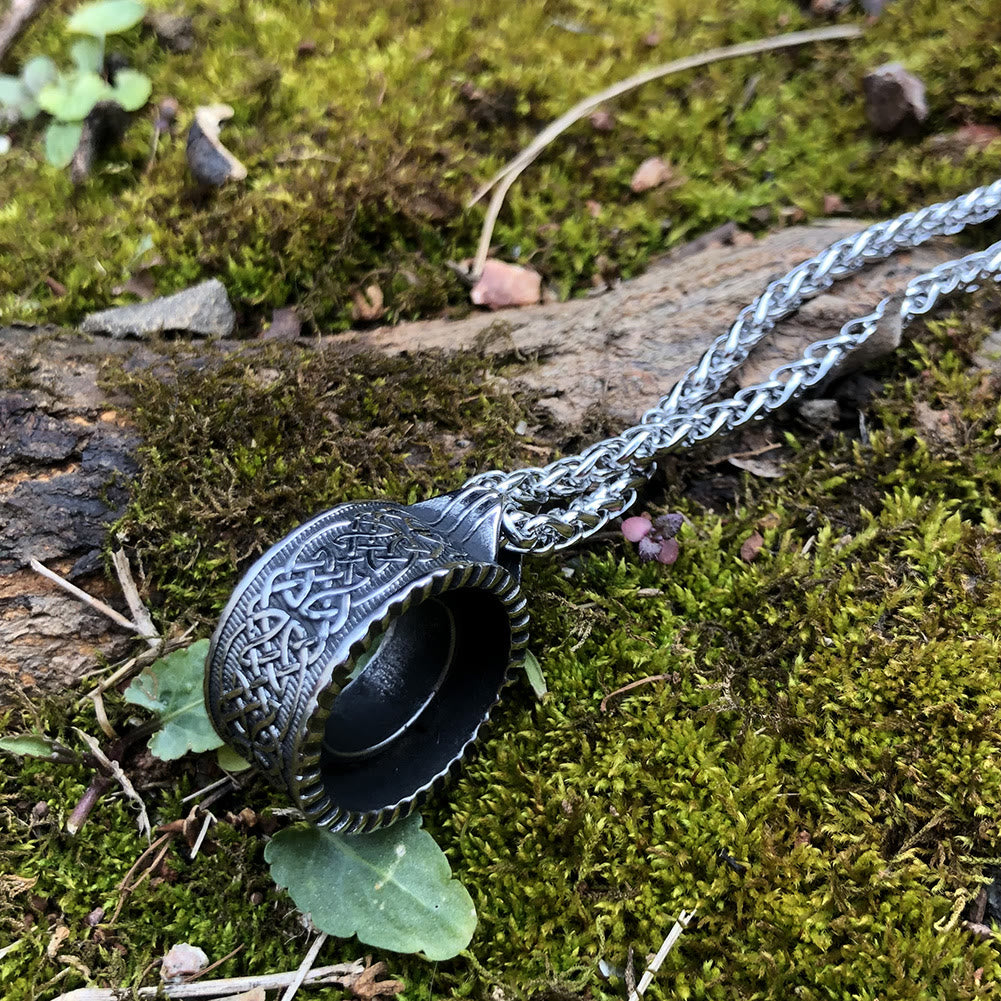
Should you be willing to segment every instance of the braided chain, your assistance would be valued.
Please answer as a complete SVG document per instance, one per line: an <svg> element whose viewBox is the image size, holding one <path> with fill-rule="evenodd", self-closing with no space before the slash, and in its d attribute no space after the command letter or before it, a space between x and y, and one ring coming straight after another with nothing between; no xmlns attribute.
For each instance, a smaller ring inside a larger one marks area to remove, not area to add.
<svg viewBox="0 0 1001 1001"><path fill-rule="evenodd" d="M570 546L594 533L633 504L639 486L654 472L656 460L673 451L763 417L827 377L842 359L870 336L894 299L885 298L871 314L848 321L836 337L810 345L799 360L777 368L766 382L740 390L730 400L708 403L766 334L809 299L868 265L936 237L958 233L967 226L986 221L1001 213L1001 179L953 200L935 204L875 225L837 242L771 284L753 303L743 309L729 331L715 340L702 357L658 403L644 414L639 425L544 467L530 467L512 472L490 471L471 478L465 488L491 488L505 498L503 546L510 552L543 554ZM929 311L939 297L960 289L970 290L987 277L997 280L1001 267L1001 242L986 250L945 264L911 281L899 310L902 323Z"/></svg>

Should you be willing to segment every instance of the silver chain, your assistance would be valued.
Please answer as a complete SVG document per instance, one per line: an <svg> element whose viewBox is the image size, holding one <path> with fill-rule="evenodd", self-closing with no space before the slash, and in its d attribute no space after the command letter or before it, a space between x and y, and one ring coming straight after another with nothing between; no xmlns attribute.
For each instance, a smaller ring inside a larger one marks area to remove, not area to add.
<svg viewBox="0 0 1001 1001"><path fill-rule="evenodd" d="M594 533L634 504L637 488L654 473L656 461L668 453L764 417L826 378L844 358L870 336L895 299L888 296L868 315L848 321L836 337L811 344L800 359L777 368L765 382L739 390L729 401L709 402L767 333L804 303L865 266L937 237L955 234L970 225L985 222L1001 213L1001 179L953 200L932 205L874 225L837 242L770 284L756 300L743 309L728 332L716 339L702 357L635 427L542 467L528 467L513 472L491 471L473 477L463 490L488 488L504 497L503 547L512 553L543 554L571 546ZM912 280L905 293L898 313L903 324L931 309L940 296L959 290L973 290L985 279L1001 280L1001 241L986 250L944 264Z"/></svg>

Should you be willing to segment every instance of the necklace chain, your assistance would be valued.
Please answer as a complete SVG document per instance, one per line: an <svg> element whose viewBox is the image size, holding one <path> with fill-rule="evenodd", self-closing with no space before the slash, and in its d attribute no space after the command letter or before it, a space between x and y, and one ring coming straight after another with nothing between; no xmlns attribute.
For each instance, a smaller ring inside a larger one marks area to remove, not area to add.
<svg viewBox="0 0 1001 1001"><path fill-rule="evenodd" d="M502 496L504 503L502 546L511 553L542 554L569 547L601 529L633 504L637 488L654 473L656 461L671 452L764 417L823 380L851 352L868 338L897 299L886 297L871 314L849 320L835 337L809 345L801 358L775 370L767 381L742 389L728 400L709 402L774 325L838 281L897 252L986 221L1001 213L1001 179L952 200L932 205L871 226L832 245L770 284L756 300L743 309L728 332L717 338L700 359L656 405L644 414L639 425L545 466L525 468L511 472L491 471L472 477L463 489L480 493L484 487ZM910 282L898 309L902 324L930 310L941 296L960 290L972 291L983 281L1001 276L1001 241L986 250L944 264Z"/></svg>

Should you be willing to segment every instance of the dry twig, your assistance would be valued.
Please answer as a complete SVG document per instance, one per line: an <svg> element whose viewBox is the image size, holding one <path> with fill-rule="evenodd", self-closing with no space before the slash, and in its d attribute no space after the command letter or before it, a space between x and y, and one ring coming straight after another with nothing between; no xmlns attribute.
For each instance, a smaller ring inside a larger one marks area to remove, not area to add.
<svg viewBox="0 0 1001 1001"><path fill-rule="evenodd" d="M7 50L36 14L44 7L47 0L11 0L10 5L0 21L0 60L6 54Z"/></svg>
<svg viewBox="0 0 1001 1001"><path fill-rule="evenodd" d="M288 986L285 992L282 996L281 1001L291 1001L299 989L312 967L320 950L328 937L327 933L320 932L315 938L302 962L296 971L295 978Z"/></svg>
<svg viewBox="0 0 1001 1001"><path fill-rule="evenodd" d="M466 206L473 206L487 193L495 189L486 213L476 255L470 270L471 278L479 279L489 252L490 241L497 218L507 192L517 178L552 141L568 128L604 104L641 85L663 77L722 61L816 42L855 38L861 36L861 29L852 25L840 25L802 31L711 50L682 58L644 70L579 102L548 126L516 157L507 164L488 182L480 188Z"/></svg>
<svg viewBox="0 0 1001 1001"><path fill-rule="evenodd" d="M95 598L43 565L33 557L29 562L32 569L56 584L81 601L100 612L125 629L137 633L147 639L154 638L144 633L141 627L118 612L99 599Z"/></svg>
<svg viewBox="0 0 1001 1001"><path fill-rule="evenodd" d="M606 713L609 700L619 695L649 683L666 680L671 676L667 674L658 674L633 681L611 692L604 696L600 704L600 710Z"/></svg>
<svg viewBox="0 0 1001 1001"><path fill-rule="evenodd" d="M74 728L75 732L97 761L119 784L129 799L136 803L139 809L139 825L140 835L144 834L151 839L151 826L144 802L117 761L113 760L106 755L95 738L78 728Z"/></svg>
<svg viewBox="0 0 1001 1001"><path fill-rule="evenodd" d="M149 646L157 646L160 640L159 635L148 611L140 597L124 550L115 550L112 555L112 561L122 589L123 594L129 607L134 622L139 628L140 634L146 637Z"/></svg>
<svg viewBox="0 0 1001 1001"><path fill-rule="evenodd" d="M273 990L287 987L297 975L297 970L279 974L230 978L186 984L138 988L136 993L139 998L156 998L161 991L167 998L219 998L256 989ZM350 989L353 982L364 973L364 965L360 959L352 963L313 968L305 977L302 983L310 985L336 985ZM118 988L82 988L61 995L53 1001L117 1001L122 996Z"/></svg>
<svg viewBox="0 0 1001 1001"><path fill-rule="evenodd" d="M671 949L694 918L696 911L694 908L691 912L681 911L677 920L668 934L657 953L645 971L638 985L629 994L628 1001L638 1001L652 982L654 976L659 970Z"/></svg>

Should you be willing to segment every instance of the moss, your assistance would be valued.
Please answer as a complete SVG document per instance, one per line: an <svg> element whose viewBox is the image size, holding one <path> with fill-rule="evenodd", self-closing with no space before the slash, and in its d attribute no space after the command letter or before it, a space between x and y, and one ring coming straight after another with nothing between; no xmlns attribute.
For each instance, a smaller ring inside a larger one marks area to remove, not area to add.
<svg viewBox="0 0 1001 1001"><path fill-rule="evenodd" d="M525 568L534 642L552 692L542 704L515 688L486 740L450 791L428 806L426 819L476 900L481 922L469 954L444 965L388 956L409 997L621 997L621 985L600 981L595 963L655 950L681 908L700 908L647 997L970 998L993 992L1001 978L995 943L973 940L959 920L998 854L1000 635L993 611L1001 597L997 381L968 371L971 350L998 318L997 302L985 297L932 324L885 369L892 388L869 416L870 440L801 441L782 481L746 481L737 507L703 511L681 489L700 459L678 459L679 483L651 488L647 503L688 513L676 566L639 565L631 548L607 542ZM471 252L482 210L460 211L466 194L569 103L644 64L799 24L797 7L770 0L734 12L731 5L529 4L487 15L476 4L247 4L233 0L195 10L200 43L193 55L168 55L142 34L123 42L134 62L186 107L227 98L238 110L225 138L252 170L249 182L200 196L185 178L182 138L167 140L146 174L150 122L137 120L123 146L81 190L45 166L29 132L0 164L0 249L11 273L0 300L6 318L73 320L154 256L160 292L221 274L251 331L273 305L303 303L319 327L345 324L353 290L378 281L393 317L439 312L464 298L443 262ZM495 235L500 254L529 260L567 295L587 287L598 254L628 275L659 249L723 222L787 203L815 213L825 192L838 192L856 211L889 212L953 192L998 173L998 144L958 160L927 142L888 142L869 136L857 96L861 72L884 59L901 58L928 83L931 133L1001 117L997 22L977 0L948 7L926 1L890 6L862 41L712 68L620 101L611 137L580 127L552 147L515 189ZM189 620L204 634L243 564L285 530L320 507L361 494L411 500L460 484L473 469L534 463L512 430L531 411L481 358L381 360L258 345L199 363L179 345L157 372L109 371L109 384L128 393L145 446L123 532L139 559L161 623ZM243 944L218 975L294 968L306 948L299 918L269 880L261 853L275 798L258 783L217 804L218 823L194 862L180 838L111 922L123 881L144 846L128 803L109 794L75 840L61 831L90 776L81 768L9 761L0 781L0 930L19 945L0 958L5 999L31 1001L85 984L137 986L170 944L187 939L218 959ZM181 797L217 777L211 758L159 768L142 756L126 762L157 824L185 815ZM76 747L72 726L99 730L72 692L0 715L0 731L35 726ZM654 152L670 155L687 181L636 199L626 190L633 165ZM19 49L64 55L63 10L46 10ZM330 941L320 961L355 959L358 943ZM758 560L743 563L739 546L755 528L765 536ZM113 725L124 730L131 712L110 692L105 701ZM601 700L624 683L666 674L607 703ZM261 818L254 828L226 812L248 806ZM7 373L22 386L32 381L27 359ZM295 58L302 38L317 40L313 58ZM640 41L653 28L665 39L653 52ZM70 934L48 955L57 927ZM69 289L57 299L46 274ZM580 22L590 35L553 24Z"/></svg>
<svg viewBox="0 0 1001 1001"><path fill-rule="evenodd" d="M673 568L637 563L632 547L607 544L525 568L534 613L533 644L546 671L551 695L536 704L525 686L510 693L482 747L447 794L428 806L425 819L475 899L481 921L468 955L436 967L414 958L388 957L411 997L614 997L621 989L598 978L596 963L655 950L680 909L698 905L699 916L666 962L650 997L887 997L974 998L997 988L1001 967L994 944L973 939L959 920L996 860L1001 776L996 735L1001 727L1001 634L993 611L1001 600L997 379L969 369L970 352L1001 315L997 298L982 296L960 314L933 321L886 369L890 389L869 417L869 441L836 440L826 450L804 441L780 481L748 481L742 505L716 514L696 507L678 485L649 494L648 504L687 511L680 558ZM127 525L165 609L189 600L196 619L213 615L240 558L307 512L301 506L355 495L365 478L395 497L457 482L467 474L429 447L416 463L393 457L397 433L422 443L412 429L417 411L437 430L479 425L478 454L508 460L516 402L467 392L483 362L466 358L438 370L434 402L417 367L368 359L364 378L326 357L264 349L232 355L198 371L179 353L160 390L150 374L116 375L117 386L131 385L148 449ZM36 884L0 883L4 936L22 943L0 961L6 997L20 1001L82 984L85 966L98 983L136 985L149 964L176 940L192 940L216 959L245 944L219 975L293 967L306 946L294 911L269 882L261 851L273 796L258 783L214 807L221 819L194 863L178 840L161 870L130 894L117 921L88 926L95 906L113 914L122 880L143 847L128 805L108 797L75 841L58 832L87 780L83 770L28 763L0 778L0 869ZM184 815L180 797L214 777L211 759L155 769L141 758L129 765L157 822ZM37 725L71 743L73 724L97 732L93 716L56 700L4 726ZM754 563L741 561L740 544L757 527L765 543ZM329 963L356 957L357 943L334 941L321 954ZM375 449L358 431L376 417L390 448ZM54 926L70 929L56 959L46 953ZM253 829L225 811L246 806L262 818ZM657 675L655 681L600 703L622 684ZM110 719L122 727L129 710L109 695ZM50 820L29 819L36 800L49 803ZM279 450L272 419L290 428Z"/></svg>
<svg viewBox="0 0 1001 1001"><path fill-rule="evenodd" d="M338 351L279 346L248 346L236 354L192 355L178 344L166 366L154 371L125 372L120 366L106 373L107 385L128 393L135 402L134 417L143 442L141 470L134 486L130 511L114 531L134 547L140 564L157 567L154 603L167 623L186 615L206 620L219 612L236 580L237 568L306 517L340 501L366 496L387 496L412 502L461 485L477 467L505 467L532 459L513 432L532 401L513 397L492 364L471 353L450 359L424 355L418 359L357 356L347 359Z"/></svg>
<svg viewBox="0 0 1001 1001"><path fill-rule="evenodd" d="M350 320L352 293L376 281L384 291L389 319L434 314L465 302L465 292L444 262L472 255L484 207L462 210L471 191L551 120L580 98L645 66L691 52L804 26L803 14L787 0L759 0L736 11L722 0L706 0L696 8L668 0L656 5L534 2L489 12L470 0L446 5L332 3L251 5L225 0L193 10L197 44L191 53L164 52L149 32L134 32L114 43L154 81L154 97L175 96L185 110L177 137L162 139L156 160L147 171L153 121L142 115L88 183L74 192L66 175L44 165L35 124L17 131L15 151L0 159L0 250L9 269L0 308L9 319L73 322L87 309L123 300L114 291L131 272L159 259L152 272L162 294L212 275L224 279L247 332L258 329L273 307L294 303L321 329L343 328ZM825 45L721 65L645 87L616 103L616 129L606 136L581 123L553 145L514 188L494 236L498 255L530 262L564 296L586 291L600 255L603 273L634 274L654 253L729 220L745 225L785 205L819 214L825 193L838 193L852 211L884 214L954 193L999 173L1000 144L960 156L927 140L892 143L872 136L864 119L859 81L864 72L886 59L901 59L926 81L930 110L927 137L968 122L990 124L1001 116L1001 28L980 0L949 6L923 1L889 6L858 42ZM194 106L221 100L237 109L223 136L250 169L249 180L208 195L196 193L185 171L183 132ZM58 5L38 19L18 47L18 56L44 51L64 60L69 45ZM669 157L685 183L634 197L627 186L635 165L654 153ZM304 39L316 43L312 56L296 56ZM67 286L65 297L51 291L46 276ZM652 30L662 39L653 49L641 41ZM586 202L602 206L593 218Z"/></svg>

